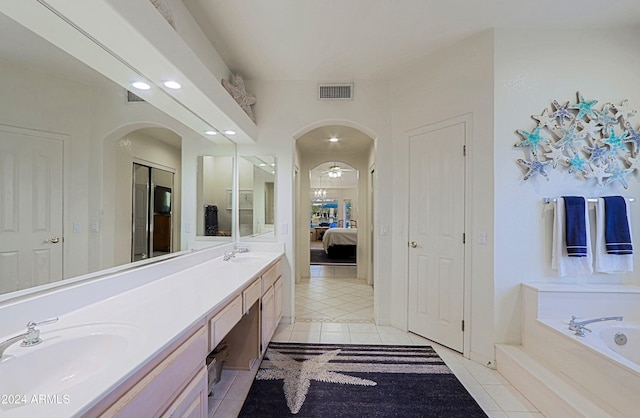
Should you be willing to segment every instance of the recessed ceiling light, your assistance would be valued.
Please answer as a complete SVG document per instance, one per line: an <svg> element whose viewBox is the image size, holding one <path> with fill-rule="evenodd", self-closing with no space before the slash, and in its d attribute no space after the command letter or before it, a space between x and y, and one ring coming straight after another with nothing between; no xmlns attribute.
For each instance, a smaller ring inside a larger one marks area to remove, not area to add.
<svg viewBox="0 0 640 418"><path fill-rule="evenodd" d="M264 163L259 163L259 164L260 167L264 167L268 164Z"/></svg>
<svg viewBox="0 0 640 418"><path fill-rule="evenodd" d="M165 87L176 90L181 88L180 82L179 84L178 82L169 80L164 82Z"/></svg>
<svg viewBox="0 0 640 418"><path fill-rule="evenodd" d="M135 82L133 82L132 85L135 88L141 90L148 90L152 87L150 85L145 82L139 81Z"/></svg>
<svg viewBox="0 0 640 418"><path fill-rule="evenodd" d="M335 142L334 143L339 141L340 140L336 137L332 137L328 140L331 142Z"/></svg>
<svg viewBox="0 0 640 418"><path fill-rule="evenodd" d="M213 136L213 135L217 135L217 132L212 130L207 130L209 131L205 131L205 134Z"/></svg>
<svg viewBox="0 0 640 418"><path fill-rule="evenodd" d="M225 130L224 133L228 135L235 135L236 133L235 131L231 130Z"/></svg>

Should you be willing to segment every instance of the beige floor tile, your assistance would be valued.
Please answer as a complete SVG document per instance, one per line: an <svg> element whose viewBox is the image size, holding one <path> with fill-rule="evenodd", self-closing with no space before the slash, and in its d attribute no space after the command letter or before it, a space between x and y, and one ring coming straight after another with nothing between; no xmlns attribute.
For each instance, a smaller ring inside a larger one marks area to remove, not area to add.
<svg viewBox="0 0 640 418"><path fill-rule="evenodd" d="M293 331L291 334L289 342L308 343L320 343L320 331L299 332Z"/></svg>
<svg viewBox="0 0 640 418"><path fill-rule="evenodd" d="M524 396L511 385L483 385L483 387L496 402L504 412L537 412L537 410Z"/></svg>
<svg viewBox="0 0 640 418"><path fill-rule="evenodd" d="M322 331L320 337L320 343L334 343L347 344L351 342L350 334L348 332L344 333L338 332L328 332Z"/></svg>

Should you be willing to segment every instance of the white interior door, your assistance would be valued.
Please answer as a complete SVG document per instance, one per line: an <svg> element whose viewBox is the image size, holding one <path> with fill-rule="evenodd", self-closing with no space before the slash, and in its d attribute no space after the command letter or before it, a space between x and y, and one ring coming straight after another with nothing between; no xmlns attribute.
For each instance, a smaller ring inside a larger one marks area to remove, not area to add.
<svg viewBox="0 0 640 418"><path fill-rule="evenodd" d="M63 276L63 140L32 136L0 129L0 293L5 293L61 280Z"/></svg>
<svg viewBox="0 0 640 418"><path fill-rule="evenodd" d="M409 136L410 156L409 279L408 329L413 332L458 351L462 352L463 348L464 268L464 177L465 167L463 149L465 142L465 123L461 122L428 127Z"/></svg>

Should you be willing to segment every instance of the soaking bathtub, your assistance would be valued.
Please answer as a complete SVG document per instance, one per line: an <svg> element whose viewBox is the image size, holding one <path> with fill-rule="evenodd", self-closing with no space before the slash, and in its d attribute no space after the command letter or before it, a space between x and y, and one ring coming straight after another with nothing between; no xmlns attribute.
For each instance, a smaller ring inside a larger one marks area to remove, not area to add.
<svg viewBox="0 0 640 418"><path fill-rule="evenodd" d="M625 417L640 416L640 286L610 285L529 284L522 286L523 315L522 344L518 348L523 355L533 360L532 373L546 378L538 378L535 385L530 381L517 386L527 397L527 391L532 391L530 398L537 407L548 417L584 416L589 417ZM578 321L611 316L624 316L623 321L596 322L586 325L591 331L580 337L568 328L572 314L580 317ZM518 379L513 370L500 370L500 356L505 366L513 362L504 355L510 350L501 350L497 368L508 378ZM540 385L548 386L547 397L541 395ZM542 374L535 368L545 370L548 374ZM561 392L566 388L567 396L556 392ZM548 396L555 399L547 403Z"/></svg>

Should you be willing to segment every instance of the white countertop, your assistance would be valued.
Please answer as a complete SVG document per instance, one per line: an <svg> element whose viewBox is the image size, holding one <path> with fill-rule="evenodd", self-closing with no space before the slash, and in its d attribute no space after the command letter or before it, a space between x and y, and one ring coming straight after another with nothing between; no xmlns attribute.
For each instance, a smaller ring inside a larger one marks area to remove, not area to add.
<svg viewBox="0 0 640 418"><path fill-rule="evenodd" d="M36 416L59 417L80 416L135 373L189 329L221 306L225 300L236 294L275 261L283 256L283 252L251 252L246 255L265 257L262 263L238 263L217 258L194 266L61 316L57 323L40 327L42 342L39 346L24 348L18 342L6 350L3 359L29 354L47 347L47 342L61 338L71 329L81 329L88 324L116 324L115 329L123 323L134 328L122 326L123 330L133 331L134 337L126 347L126 354L117 356L115 361L104 360L109 365L92 377L59 393L5 394L0 395L26 395L27 406L9 407L6 403L0 406L0 417L32 417ZM31 404L33 395L47 395L49 399ZM11 376L0 375L0 379L11 379ZM32 379L39 379L36 372ZM4 398L5 402L16 401Z"/></svg>

